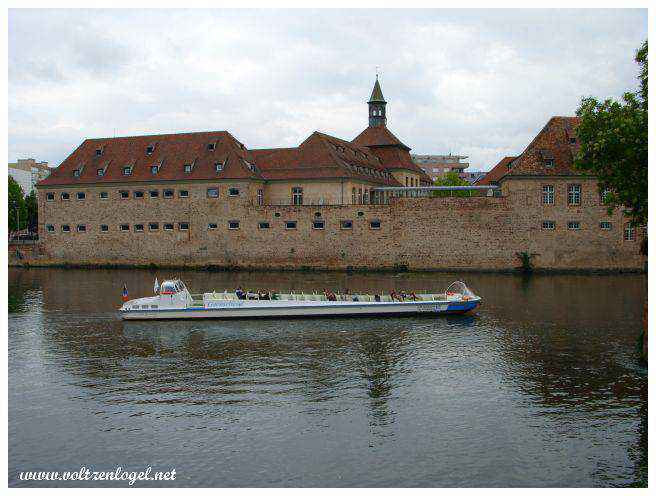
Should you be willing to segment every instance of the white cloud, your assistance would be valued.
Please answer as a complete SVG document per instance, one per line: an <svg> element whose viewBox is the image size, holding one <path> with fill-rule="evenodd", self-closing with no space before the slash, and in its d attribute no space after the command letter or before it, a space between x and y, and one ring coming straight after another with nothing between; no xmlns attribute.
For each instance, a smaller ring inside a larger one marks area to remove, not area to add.
<svg viewBox="0 0 656 496"><path fill-rule="evenodd" d="M295 146L316 128L350 140L366 126L366 105L377 64L382 68L381 82L388 104L388 127L418 153L455 153L469 155L472 169L488 169L505 154L518 154L551 115L572 115L582 95L617 96L635 85L634 51L647 35L646 10L521 10L343 11L117 10L11 10L9 21L9 159L30 156L58 164L86 137L198 130L227 129L250 147Z"/></svg>

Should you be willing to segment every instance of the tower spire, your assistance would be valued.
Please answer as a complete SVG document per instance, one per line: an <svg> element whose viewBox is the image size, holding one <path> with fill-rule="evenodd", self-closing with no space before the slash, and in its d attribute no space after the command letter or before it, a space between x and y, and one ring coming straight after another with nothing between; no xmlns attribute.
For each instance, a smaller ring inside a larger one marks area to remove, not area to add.
<svg viewBox="0 0 656 496"><path fill-rule="evenodd" d="M378 78L378 67L376 73L376 78L370 98L368 102L369 110L369 127L386 127L386 104Z"/></svg>

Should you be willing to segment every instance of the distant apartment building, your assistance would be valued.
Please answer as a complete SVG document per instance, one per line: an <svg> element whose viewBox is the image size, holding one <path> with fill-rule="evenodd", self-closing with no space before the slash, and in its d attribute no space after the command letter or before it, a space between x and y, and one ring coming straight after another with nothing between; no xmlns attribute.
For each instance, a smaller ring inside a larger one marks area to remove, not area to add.
<svg viewBox="0 0 656 496"><path fill-rule="evenodd" d="M450 172L457 172L460 177L464 179L465 173L465 169L469 167L469 163L460 161L469 157L449 154L447 155L424 155L412 154L411 156L414 162L426 172L433 182Z"/></svg>
<svg viewBox="0 0 656 496"><path fill-rule="evenodd" d="M34 185L39 181L48 177L51 171L47 162L37 162L32 158L26 159L18 159L17 162L8 164L8 173L21 187L25 195L27 195L34 189Z"/></svg>

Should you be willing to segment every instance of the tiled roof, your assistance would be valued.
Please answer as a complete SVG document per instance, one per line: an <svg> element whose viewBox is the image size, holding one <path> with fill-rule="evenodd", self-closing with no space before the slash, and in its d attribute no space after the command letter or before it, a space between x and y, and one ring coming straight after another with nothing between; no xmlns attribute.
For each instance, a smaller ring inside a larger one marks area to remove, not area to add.
<svg viewBox="0 0 656 496"><path fill-rule="evenodd" d="M487 185L496 184L499 180L502 177L509 172L509 164L518 157L505 157L496 165L492 169L486 173L484 177L476 182L477 185Z"/></svg>
<svg viewBox="0 0 656 496"><path fill-rule="evenodd" d="M388 174L380 160L368 149L320 132L315 132L296 148L290 148L259 150L252 151L257 166L264 178L270 180L294 179L353 178L386 185L399 186L398 182Z"/></svg>
<svg viewBox="0 0 656 496"><path fill-rule="evenodd" d="M518 157L505 157L476 184L484 185L497 183L503 179L514 177L542 175L552 176L565 175L581 175L581 173L573 168L574 158L579 148L578 139L576 135L576 129L580 122L579 117L553 116Z"/></svg>
<svg viewBox="0 0 656 496"><path fill-rule="evenodd" d="M398 146L409 151L411 148L404 144L390 131L384 126L378 126L372 127L370 126L361 132L357 137L352 140L353 143L363 146L371 147L386 146Z"/></svg>
<svg viewBox="0 0 656 496"><path fill-rule="evenodd" d="M582 175L579 171L574 170L573 165L574 158L580 147L576 135L576 129L580 122L580 118L574 117L555 116L550 119L517 159L513 161L512 166L507 176L545 175ZM553 161L553 166L546 167L546 161Z"/></svg>
<svg viewBox="0 0 656 496"><path fill-rule="evenodd" d="M87 139L46 179L40 182L38 186L86 184L106 182L255 179L263 180L351 178L389 186L400 186L399 182L390 175L390 169L403 168L419 173L424 181L429 182L430 178L411 159L408 148L389 132L377 133L385 138L385 144L366 146L360 143L347 141L316 131L297 147L249 150L227 131L204 132L109 138ZM223 169L217 173L216 163L223 164ZM123 174L126 167L130 167L130 175ZM185 165L191 165L191 171L185 171Z"/></svg>
<svg viewBox="0 0 656 496"><path fill-rule="evenodd" d="M54 169L49 177L39 182L39 186L85 184L101 181L106 182L228 179L256 179L262 177L253 165L254 161L249 151L227 131L211 132L186 133L110 138L87 139L58 167ZM123 170L126 166L131 168L131 175L125 176ZM221 172L216 171L216 163L225 164ZM185 172L185 164L191 164L191 172ZM153 174L151 170L152 166L158 166L157 174ZM103 175L99 175L99 169L103 169ZM148 153L150 146L152 151Z"/></svg>

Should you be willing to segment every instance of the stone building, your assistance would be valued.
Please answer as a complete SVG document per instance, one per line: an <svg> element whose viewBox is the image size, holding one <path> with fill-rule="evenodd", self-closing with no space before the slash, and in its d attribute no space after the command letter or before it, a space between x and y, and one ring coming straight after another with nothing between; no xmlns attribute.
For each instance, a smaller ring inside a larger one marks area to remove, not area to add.
<svg viewBox="0 0 656 496"><path fill-rule="evenodd" d="M39 182L39 263L53 263L185 266L240 268L397 269L509 270L519 266L518 252L530 253L536 268L568 270L591 269L639 270L644 266L636 234L618 211L609 217L593 177L584 176L571 169L576 148L576 117L553 117L521 154L499 167L495 195L466 198L424 198L416 188L431 181L412 160L408 148L387 127L384 97L377 80L369 102L369 126L350 142L315 131L296 148L249 149L227 131L85 140L46 180ZM385 188L408 186L401 196Z"/></svg>
<svg viewBox="0 0 656 496"><path fill-rule="evenodd" d="M26 159L18 159L17 162L11 163L8 164L8 173L21 187L25 195L29 195L37 182L46 178L49 176L51 170L47 162L36 162L36 160L32 158Z"/></svg>

